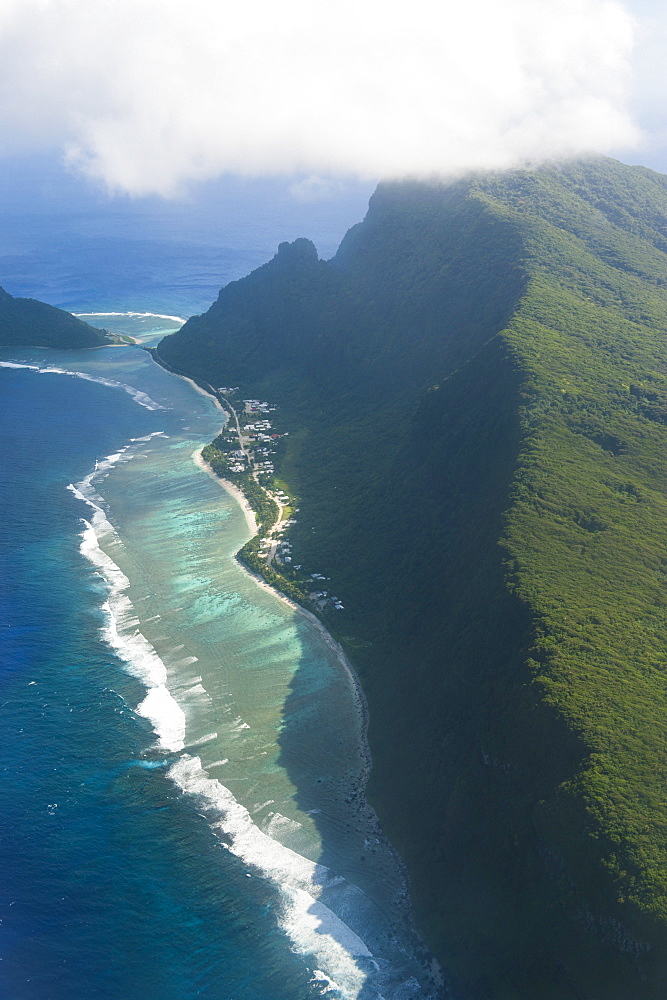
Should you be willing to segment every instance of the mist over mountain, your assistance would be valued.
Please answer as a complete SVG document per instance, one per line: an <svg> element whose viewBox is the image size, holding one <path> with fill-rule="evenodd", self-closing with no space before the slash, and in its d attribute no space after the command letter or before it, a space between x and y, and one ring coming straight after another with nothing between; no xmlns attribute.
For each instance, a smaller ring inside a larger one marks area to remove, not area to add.
<svg viewBox="0 0 667 1000"><path fill-rule="evenodd" d="M327 575L346 609L328 622L360 673L370 706L374 768L369 791L387 831L407 862L418 924L463 997L492 999L601 997L611 1000L659 1000L667 980L667 700L664 665L667 660L667 176L594 157L530 171L471 174L453 184L393 183L379 185L364 221L349 231L332 261L321 261L308 239L281 245L272 261L223 289L212 307L159 345L159 356L177 370L275 402L290 439L277 472L300 497L300 515L290 534L297 563Z"/></svg>
<svg viewBox="0 0 667 1000"><path fill-rule="evenodd" d="M230 173L250 177L299 174L316 183L338 178L451 176L465 170L541 162L546 158L633 148L641 138L636 106L656 89L645 82L636 90L632 64L654 65L658 78L663 64L641 45L644 23L656 0L635 0L630 11L620 0L554 0L531 5L523 0L477 0L465 5L439 4L429 0L390 4L368 0L362 5L344 2L335 9L288 0L279 9L267 0L253 0L241 6L194 0L186 6L176 0L138 0L120 0L100 11L79 0L5 0L0 28L0 117L5 155L34 150L58 150L72 168L118 193L175 196L192 184Z"/></svg>

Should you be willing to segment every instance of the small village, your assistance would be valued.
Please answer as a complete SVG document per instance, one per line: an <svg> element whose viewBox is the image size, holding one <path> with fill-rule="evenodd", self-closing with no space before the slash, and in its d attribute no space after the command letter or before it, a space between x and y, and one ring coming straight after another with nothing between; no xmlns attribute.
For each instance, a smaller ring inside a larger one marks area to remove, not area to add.
<svg viewBox="0 0 667 1000"><path fill-rule="evenodd" d="M298 511L293 499L276 482L274 460L279 442L288 436L289 432L277 433L269 416L276 411L276 407L267 402L254 399L236 400L240 387L221 387L216 390L231 418L213 445L224 459L223 473L244 492L248 501L255 511L260 528L257 555L267 569L271 569L286 580L298 586L314 609L321 613L345 610L342 601L322 586L329 578L318 572L306 572L302 564L294 562L293 546L288 536L290 528L295 524ZM248 476L252 479L277 509L277 517L270 526L263 522L248 488Z"/></svg>

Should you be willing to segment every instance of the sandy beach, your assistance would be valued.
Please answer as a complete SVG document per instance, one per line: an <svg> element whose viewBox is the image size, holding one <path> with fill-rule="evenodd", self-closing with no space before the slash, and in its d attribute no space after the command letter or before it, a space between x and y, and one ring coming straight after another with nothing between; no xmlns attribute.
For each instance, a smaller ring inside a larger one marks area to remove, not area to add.
<svg viewBox="0 0 667 1000"><path fill-rule="evenodd" d="M192 454L192 458L195 464L204 471L239 503L244 513L248 527L253 536L257 534L258 528L255 514L241 490L233 483L228 480L222 479L215 474L208 463L206 463L202 456L202 447ZM269 588L272 592L277 593L273 588Z"/></svg>
<svg viewBox="0 0 667 1000"><path fill-rule="evenodd" d="M360 753L364 762L363 785L367 783L372 764L370 749L367 738L368 722L368 705L359 678L341 646L328 631L322 622L312 613L269 584L260 576L239 563L244 571L258 586L272 594L306 619L316 629L327 646L335 655L336 661L345 674L350 685L361 720ZM237 501L243 510L248 528L253 536L257 534L258 528L255 514L242 491L231 481L219 478L202 457L203 446L192 454L192 458L195 464L210 476ZM229 418L229 413L214 394L204 389L192 379L184 375L172 372L176 376L185 380L199 393L212 400L217 408Z"/></svg>
<svg viewBox="0 0 667 1000"><path fill-rule="evenodd" d="M200 386L192 379L184 375L181 375L166 368L171 373L191 384L198 393L212 400L217 408L227 416L229 416L228 411L222 406L217 397Z"/></svg>
<svg viewBox="0 0 667 1000"><path fill-rule="evenodd" d="M268 583L264 578L238 561L242 570L259 587L268 592L306 620L333 654L332 663L340 670L346 681L353 698L360 724L357 748L361 764L361 769L356 780L345 785L346 792L359 797L353 813L357 821L363 823L370 837L382 844L387 855L391 857L399 878L394 904L403 915L406 926L411 924L411 903L409 895L409 875L403 860L384 833L377 814L366 798L365 792L372 768L372 758L368 741L369 710L364 692L357 674L342 648L317 616ZM235 499L243 511L248 529L253 537L257 534L258 528L255 514L242 491L233 483L217 476L202 456L200 447L192 454L193 461ZM429 964L424 966L424 972L438 992L443 988L444 979L442 969L433 958ZM212 396L191 380L187 379L203 395ZM229 415L216 398L212 397L221 411Z"/></svg>
<svg viewBox="0 0 667 1000"><path fill-rule="evenodd" d="M364 761L364 779L367 780L371 770L371 756L367 740L368 710L366 699L358 677L340 644L332 636L321 621L311 612L300 605L272 586L261 576L240 563L243 570L261 588L272 594L292 609L307 619L318 632L329 649L335 654L337 661L348 679L362 721L360 750ZM198 467L205 471L238 502L244 513L248 527L254 537L258 530L255 514L242 491L230 481L219 478L204 460L201 453L203 449L199 449L192 454L193 460ZM204 392L198 385L199 392Z"/></svg>
<svg viewBox="0 0 667 1000"><path fill-rule="evenodd" d="M343 673L353 697L360 721L358 749L362 764L362 770L357 783L349 789L361 793L363 802L358 808L358 818L363 820L371 834L383 843L393 858L396 870L400 873L402 884L396 903L406 914L410 912L407 871L402 859L384 835L375 811L365 798L365 789L371 772L372 760L367 734L369 718L367 702L359 678L341 646L332 636L318 617L269 584L263 577L249 569L239 561L240 568L258 586L271 594L305 619L334 655L333 661ZM242 491L233 483L217 476L203 458L201 447L192 454L193 461L238 502L243 511L249 531L254 537L258 530L255 514ZM230 416L214 396L185 376L179 376L191 383L198 392L213 399L220 410Z"/></svg>

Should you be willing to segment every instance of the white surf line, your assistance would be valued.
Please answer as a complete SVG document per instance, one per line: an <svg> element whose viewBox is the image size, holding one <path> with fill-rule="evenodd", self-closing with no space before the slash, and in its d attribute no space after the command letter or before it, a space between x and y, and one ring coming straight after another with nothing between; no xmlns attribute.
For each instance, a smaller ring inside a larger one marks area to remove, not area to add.
<svg viewBox="0 0 667 1000"><path fill-rule="evenodd" d="M125 311L127 312L108 311L96 312L88 312L72 313L78 318L86 316L91 316L100 317L107 316L124 317L147 318L154 318L168 320L180 323L184 325L187 321L184 317L148 312Z"/></svg>
<svg viewBox="0 0 667 1000"><path fill-rule="evenodd" d="M82 372L59 368L52 365L45 367L24 363L0 361L0 367L5 368L30 370L40 374L57 374L77 378L99 384L111 388L121 389L130 395L138 404L150 410L164 410L168 408L155 401L146 393L127 384Z"/></svg>
<svg viewBox="0 0 667 1000"><path fill-rule="evenodd" d="M102 508L103 501L92 485L95 478L103 478L121 461L129 461L135 456L127 453L133 443L140 444L159 436L165 436L161 431L133 439L124 447L96 464L95 469L80 482L66 487L93 510L91 521L83 519L84 527L80 549L81 553L98 571L107 585L107 598L101 606L108 620L102 631L103 638L126 665L129 673L139 679L147 690L146 696L136 708L136 713L147 718L158 738L158 748L168 753L184 750L186 733L185 713L167 688L167 668L153 647L138 629L139 620L127 593L131 583L120 568L102 548L99 542L106 538L117 544L123 544Z"/></svg>
<svg viewBox="0 0 667 1000"><path fill-rule="evenodd" d="M317 898L326 888L346 881L325 867L303 857L262 832L253 822L249 812L218 779L211 778L199 759L185 754L167 772L182 793L193 796L230 851L263 876L271 880L283 895L283 908L278 921L299 953L314 956L318 962L337 983L345 1000L355 1000L367 980L367 974L358 962L359 958L374 959L368 946L343 920Z"/></svg>

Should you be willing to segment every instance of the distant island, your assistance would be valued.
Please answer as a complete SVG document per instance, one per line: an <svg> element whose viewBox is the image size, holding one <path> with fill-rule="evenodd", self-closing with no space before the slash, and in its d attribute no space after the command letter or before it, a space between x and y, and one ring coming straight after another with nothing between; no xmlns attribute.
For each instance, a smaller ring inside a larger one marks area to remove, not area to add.
<svg viewBox="0 0 667 1000"><path fill-rule="evenodd" d="M472 175L450 184L382 183L372 198L366 219L349 231L332 261L321 261L308 239L281 245L274 260L223 289L210 309L161 342L156 355L168 366L214 388L240 419L204 452L213 469L245 490L262 526L241 557L277 586L313 607L344 647L362 680L370 708L371 800L409 868L417 923L450 977L455 993L469 1000L664 1000L667 970L667 178L644 168L593 158L536 169ZM289 516L278 540L271 526L283 504Z"/></svg>
<svg viewBox="0 0 667 1000"><path fill-rule="evenodd" d="M94 328L66 311L31 298L15 298L0 287L0 346L30 346L64 348L83 348L100 346L111 342L111 338L105 331Z"/></svg>

